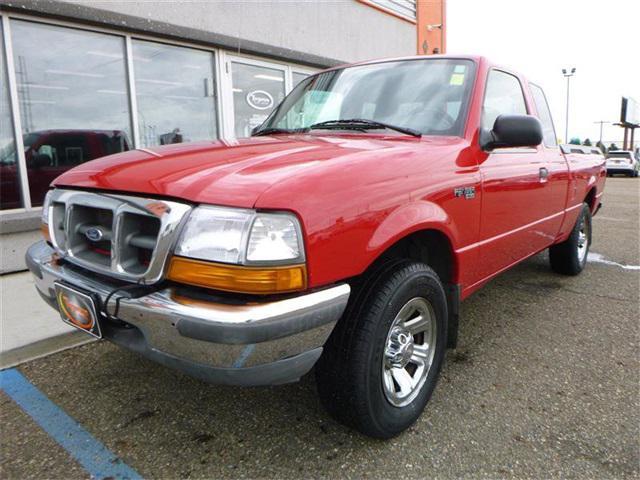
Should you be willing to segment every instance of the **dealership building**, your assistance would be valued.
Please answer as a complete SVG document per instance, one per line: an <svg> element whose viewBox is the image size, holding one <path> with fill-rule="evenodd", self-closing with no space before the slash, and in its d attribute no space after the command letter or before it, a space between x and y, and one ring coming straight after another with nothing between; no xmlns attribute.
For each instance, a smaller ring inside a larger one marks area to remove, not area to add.
<svg viewBox="0 0 640 480"><path fill-rule="evenodd" d="M373 58L444 52L445 1L393 0L282 1L254 2L223 1L195 2L0 0L0 149L1 168L0 207L1 256L0 273L23 270L25 249L38 238L42 200L51 181L64 171L88 160L130 149L184 142L245 137L267 117L277 103L304 77L323 68Z"/></svg>

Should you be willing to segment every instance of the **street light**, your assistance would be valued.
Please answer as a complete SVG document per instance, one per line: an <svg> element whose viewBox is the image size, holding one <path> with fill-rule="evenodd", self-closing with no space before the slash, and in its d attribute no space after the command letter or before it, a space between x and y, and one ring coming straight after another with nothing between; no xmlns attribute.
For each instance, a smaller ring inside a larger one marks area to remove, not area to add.
<svg viewBox="0 0 640 480"><path fill-rule="evenodd" d="M569 109L570 87L570 78L574 75L576 71L576 69L574 66L569 73L566 69L562 69L562 72L567 81L566 108L566 112L565 135L565 143L569 143L568 133L569 115Z"/></svg>
<svg viewBox="0 0 640 480"><path fill-rule="evenodd" d="M606 124L613 123L609 121L600 120L593 123L601 125L600 126L600 130L599 143L602 143L603 133L603 125Z"/></svg>

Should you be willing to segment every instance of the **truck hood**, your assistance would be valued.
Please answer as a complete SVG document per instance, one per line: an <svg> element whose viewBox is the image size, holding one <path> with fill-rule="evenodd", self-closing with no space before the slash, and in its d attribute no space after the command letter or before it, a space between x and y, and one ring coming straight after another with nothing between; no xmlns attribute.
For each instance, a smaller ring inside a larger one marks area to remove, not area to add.
<svg viewBox="0 0 640 480"><path fill-rule="evenodd" d="M259 137L239 140L180 144L129 151L88 162L66 172L52 183L57 187L68 187L171 197L198 203L205 203L252 208L260 195L274 185L285 180L313 174L322 177L323 170L332 175L345 162L362 159L362 155L380 160L399 155L406 155L431 142L411 137L358 134L322 136L310 134L285 136Z"/></svg>

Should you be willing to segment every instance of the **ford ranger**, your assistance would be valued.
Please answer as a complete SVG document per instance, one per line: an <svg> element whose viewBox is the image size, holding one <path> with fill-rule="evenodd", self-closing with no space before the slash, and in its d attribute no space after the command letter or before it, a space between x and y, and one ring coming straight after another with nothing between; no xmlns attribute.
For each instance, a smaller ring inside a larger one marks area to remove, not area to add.
<svg viewBox="0 0 640 480"><path fill-rule="evenodd" d="M210 382L240 385L268 385L295 381L315 367L319 397L332 416L369 436L388 439L406 429L419 417L434 390L447 348L457 345L459 303L499 273L548 248L551 268L560 274L577 275L585 266L591 240L591 217L600 207L606 173L602 156L562 154L542 88L482 57L435 56L380 60L326 70L303 80L247 139L172 145L123 152L83 164L57 177L46 197L42 218L44 240L30 247L26 259L41 295L70 324L162 364Z"/></svg>

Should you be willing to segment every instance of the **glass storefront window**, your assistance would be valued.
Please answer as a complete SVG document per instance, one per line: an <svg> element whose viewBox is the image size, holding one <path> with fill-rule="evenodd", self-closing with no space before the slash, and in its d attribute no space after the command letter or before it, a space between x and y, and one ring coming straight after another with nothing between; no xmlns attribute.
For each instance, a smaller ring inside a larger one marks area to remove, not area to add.
<svg viewBox="0 0 640 480"><path fill-rule="evenodd" d="M40 206L50 182L66 170L83 162L129 149L130 145L130 117L124 53L124 37L16 20L11 20L11 31L21 119L32 206Z"/></svg>
<svg viewBox="0 0 640 480"><path fill-rule="evenodd" d="M309 74L294 71L293 73L292 71L292 90L296 86L303 80L309 76Z"/></svg>
<svg viewBox="0 0 640 480"><path fill-rule="evenodd" d="M209 50L173 45L146 40L130 39L137 112L131 116L125 40L126 34L96 32L85 29L11 18L10 22L16 87L18 95L17 114L21 120L25 159L32 207L40 206L50 183L63 172L86 161L133 148L131 117L137 122L140 145L145 147L174 143L214 139L220 138L217 113L215 53ZM285 96L286 92L308 76L301 68L232 57L230 62L232 91L223 94L233 96L234 131L225 134L240 137L249 136L253 128L261 124ZM0 210L22 208L21 179L18 168L20 153L16 148L4 45L0 44ZM0 22L0 43L3 38Z"/></svg>
<svg viewBox="0 0 640 480"><path fill-rule="evenodd" d="M20 184L17 163L17 154L15 145L13 121L11 115L10 100L6 59L4 55L4 45L2 25L0 24L0 130L0 210L19 208L22 207Z"/></svg>
<svg viewBox="0 0 640 480"><path fill-rule="evenodd" d="M216 102L214 85L213 54L205 51L144 41L132 40L133 56L140 137L141 145L148 146L177 143L217 138L216 111Z"/></svg>
<svg viewBox="0 0 640 480"><path fill-rule="evenodd" d="M245 137L250 136L252 128L260 125L285 96L285 76L283 70L236 62L232 62L232 76L235 125L235 133L237 137Z"/></svg>

